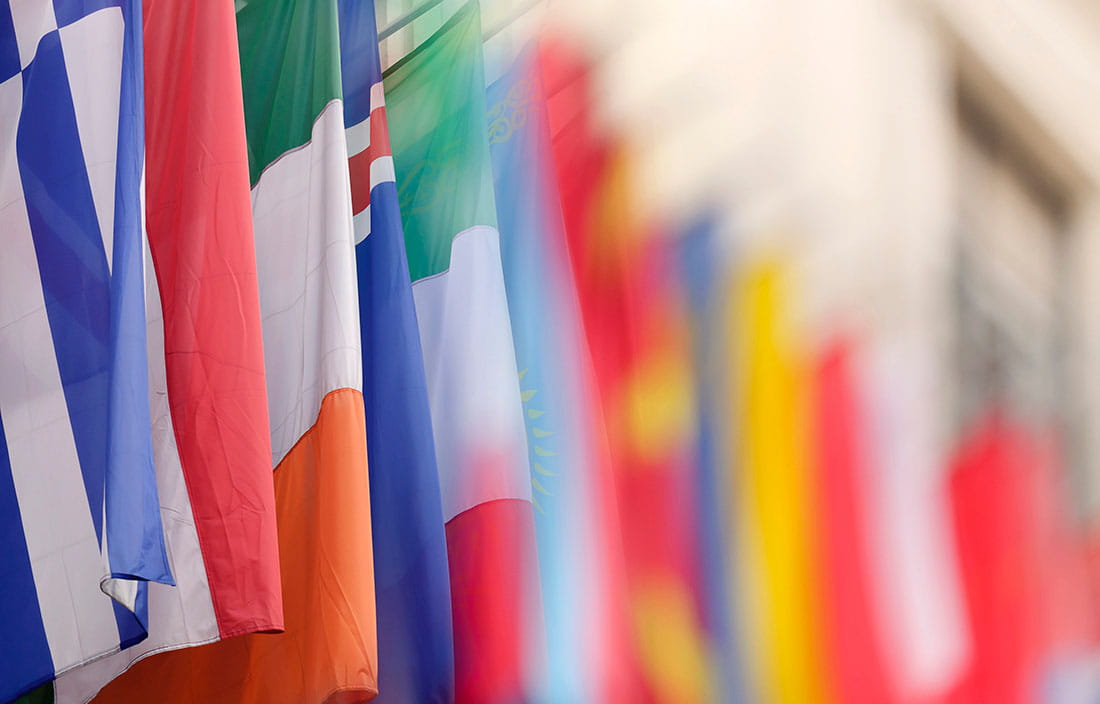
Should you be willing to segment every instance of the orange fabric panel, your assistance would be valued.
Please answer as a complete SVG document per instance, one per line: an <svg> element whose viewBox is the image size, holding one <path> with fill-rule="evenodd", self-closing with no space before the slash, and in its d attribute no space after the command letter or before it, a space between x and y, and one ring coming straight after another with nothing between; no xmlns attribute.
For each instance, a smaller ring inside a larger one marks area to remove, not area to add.
<svg viewBox="0 0 1100 704"><path fill-rule="evenodd" d="M94 702L148 702L200 704L254 702L269 704L353 704L370 700L377 694L377 656L371 526L363 399L359 390L343 389L329 393L323 400L316 424L306 432L275 470L274 475L286 631L281 634L249 634L198 647L163 653L146 659L106 687Z"/></svg>

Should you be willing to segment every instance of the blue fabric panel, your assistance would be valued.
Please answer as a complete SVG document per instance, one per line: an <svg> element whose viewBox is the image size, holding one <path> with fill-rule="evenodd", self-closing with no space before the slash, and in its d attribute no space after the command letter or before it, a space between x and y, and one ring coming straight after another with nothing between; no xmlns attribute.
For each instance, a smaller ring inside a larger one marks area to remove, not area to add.
<svg viewBox="0 0 1100 704"><path fill-rule="evenodd" d="M0 3L0 84L20 72L21 68L17 41L9 3Z"/></svg>
<svg viewBox="0 0 1100 704"><path fill-rule="evenodd" d="M96 11L109 7L121 7L126 0L53 0L56 21L59 28L66 26ZM141 17L139 12L137 18Z"/></svg>
<svg viewBox="0 0 1100 704"><path fill-rule="evenodd" d="M4 634L0 642L0 701L9 701L53 678L54 668L41 616L38 598L12 474L3 422L0 417L0 543L3 547L4 560L0 566L0 633Z"/></svg>
<svg viewBox="0 0 1100 704"><path fill-rule="evenodd" d="M382 75L378 47L374 2L359 0L340 0L338 4L340 37L342 84L344 99L345 124L350 127L366 119L370 113L370 89L373 84L382 80Z"/></svg>

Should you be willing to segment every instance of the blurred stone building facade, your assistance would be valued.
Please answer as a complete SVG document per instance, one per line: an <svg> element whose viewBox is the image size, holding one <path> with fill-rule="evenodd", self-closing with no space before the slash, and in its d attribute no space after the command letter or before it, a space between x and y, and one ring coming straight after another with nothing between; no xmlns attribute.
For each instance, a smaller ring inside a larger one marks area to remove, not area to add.
<svg viewBox="0 0 1100 704"><path fill-rule="evenodd" d="M789 259L798 326L810 351L839 333L854 340L870 383L892 401L871 406L896 433L877 458L876 472L893 475L871 502L882 513L904 514L896 534L875 537L875 560L884 578L881 621L897 652L903 688L919 697L950 684L968 656L944 494L944 471L961 437L993 407L1051 439L1066 468L1063 488L1081 531L1100 536L1100 5L1092 0L482 0L487 82L495 79L542 28L580 44L594 60L598 120L633 147L638 212L666 224L670 234L702 212L718 216L731 273L762 254ZM436 30L464 0L379 0L383 63L393 63Z"/></svg>
<svg viewBox="0 0 1100 704"><path fill-rule="evenodd" d="M609 128L622 132L637 146L642 207L653 207L652 216L674 222L702 209L720 211L733 257L776 247L797 253L804 319L815 335L850 327L873 340L900 342L929 369L926 399L940 453L991 403L1041 428L1054 428L1072 475L1075 500L1084 519L1100 512L1100 6L1090 0L705 0L481 0L489 82L544 25L583 44L595 59L599 81L598 107ZM385 0L379 3L379 27L417 15L383 40L384 62L392 63L439 27L462 0Z"/></svg>

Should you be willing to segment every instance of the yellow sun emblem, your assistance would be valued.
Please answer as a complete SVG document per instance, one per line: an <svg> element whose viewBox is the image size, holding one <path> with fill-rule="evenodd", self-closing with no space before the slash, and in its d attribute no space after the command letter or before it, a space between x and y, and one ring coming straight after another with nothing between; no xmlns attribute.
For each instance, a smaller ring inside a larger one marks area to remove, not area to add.
<svg viewBox="0 0 1100 704"><path fill-rule="evenodd" d="M552 464L557 453L546 447L552 441L548 440L553 434L536 423L545 423L541 419L547 412L534 407L531 403L537 394L537 389L522 389L522 382L528 370L524 369L517 374L521 384L521 398L524 407L529 438L533 452L531 480L533 489L532 502L538 512L546 514L539 501L539 495L546 497L555 496L543 483L549 483L549 478L559 476L542 464Z"/></svg>

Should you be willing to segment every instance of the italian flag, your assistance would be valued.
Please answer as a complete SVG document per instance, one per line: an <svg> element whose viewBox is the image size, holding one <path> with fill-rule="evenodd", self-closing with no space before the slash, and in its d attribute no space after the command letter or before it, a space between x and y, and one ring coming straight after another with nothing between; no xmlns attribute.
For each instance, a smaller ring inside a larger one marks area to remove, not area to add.
<svg viewBox="0 0 1100 704"><path fill-rule="evenodd" d="M437 33L387 72L384 79L390 136L427 381L446 530L451 583L457 702L523 702L530 680L527 652L535 630L526 619L540 612L533 516L524 419L501 261L487 129L479 11L475 2L465 5Z"/></svg>
<svg viewBox="0 0 1100 704"><path fill-rule="evenodd" d="M212 701L363 702L376 694L376 653L371 533L359 325L351 205L341 91L336 0L236 0L236 28L239 47L268 406L285 632L277 635L249 635L150 657L105 689L99 701L208 702ZM202 59L203 47L179 57L182 67ZM229 297L222 304L231 308L237 303Z"/></svg>

